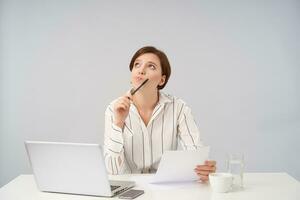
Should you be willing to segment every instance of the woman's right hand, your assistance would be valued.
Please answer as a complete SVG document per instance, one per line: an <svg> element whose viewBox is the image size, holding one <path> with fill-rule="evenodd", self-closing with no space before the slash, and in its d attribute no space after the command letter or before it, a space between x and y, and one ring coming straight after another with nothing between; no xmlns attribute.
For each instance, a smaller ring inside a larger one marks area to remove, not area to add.
<svg viewBox="0 0 300 200"><path fill-rule="evenodd" d="M114 124L122 129L124 125L126 119L128 115L130 107L130 102L132 98L132 97L130 93L131 92L127 92L126 94L118 98L114 105Z"/></svg>

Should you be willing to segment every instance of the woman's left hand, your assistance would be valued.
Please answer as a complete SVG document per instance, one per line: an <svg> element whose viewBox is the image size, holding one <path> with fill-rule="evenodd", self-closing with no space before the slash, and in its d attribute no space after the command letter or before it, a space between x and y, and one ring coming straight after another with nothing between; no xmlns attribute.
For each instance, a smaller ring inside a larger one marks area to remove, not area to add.
<svg viewBox="0 0 300 200"><path fill-rule="evenodd" d="M198 176L199 178L199 180L204 181L208 181L209 179L208 175L211 173L214 173L216 170L216 161L210 160L212 161L205 161L204 165L197 165L195 169L194 170Z"/></svg>

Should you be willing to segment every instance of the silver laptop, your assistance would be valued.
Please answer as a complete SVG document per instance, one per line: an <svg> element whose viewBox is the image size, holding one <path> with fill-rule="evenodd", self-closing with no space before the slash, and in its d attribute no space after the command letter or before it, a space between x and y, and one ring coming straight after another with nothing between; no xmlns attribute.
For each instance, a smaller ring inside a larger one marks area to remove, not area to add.
<svg viewBox="0 0 300 200"><path fill-rule="evenodd" d="M26 141L25 144L27 152L38 188L42 191L85 195L102 196L110 197L121 193L128 189L133 187L136 183L127 181L112 181L108 180L108 177L101 148L101 146L97 144L60 143L53 142Z"/></svg>

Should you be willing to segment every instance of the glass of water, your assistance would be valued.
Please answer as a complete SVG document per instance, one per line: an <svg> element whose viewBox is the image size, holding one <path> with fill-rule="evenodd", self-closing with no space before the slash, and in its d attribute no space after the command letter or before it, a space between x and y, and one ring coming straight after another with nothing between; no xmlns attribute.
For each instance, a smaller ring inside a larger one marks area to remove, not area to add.
<svg viewBox="0 0 300 200"><path fill-rule="evenodd" d="M231 153L233 154L228 154L227 159L227 171L233 175L233 188L240 189L241 189L244 187L243 182L244 164L244 155L241 153Z"/></svg>

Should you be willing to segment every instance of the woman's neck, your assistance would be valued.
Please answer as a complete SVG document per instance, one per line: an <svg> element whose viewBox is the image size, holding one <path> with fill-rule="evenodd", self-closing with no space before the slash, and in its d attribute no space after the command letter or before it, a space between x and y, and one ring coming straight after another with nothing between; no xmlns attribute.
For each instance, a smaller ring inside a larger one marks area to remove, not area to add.
<svg viewBox="0 0 300 200"><path fill-rule="evenodd" d="M146 91L142 91L142 90L138 92L133 96L133 102L135 106L136 106L138 110L153 110L157 104L159 100L159 92L156 90L152 92Z"/></svg>

